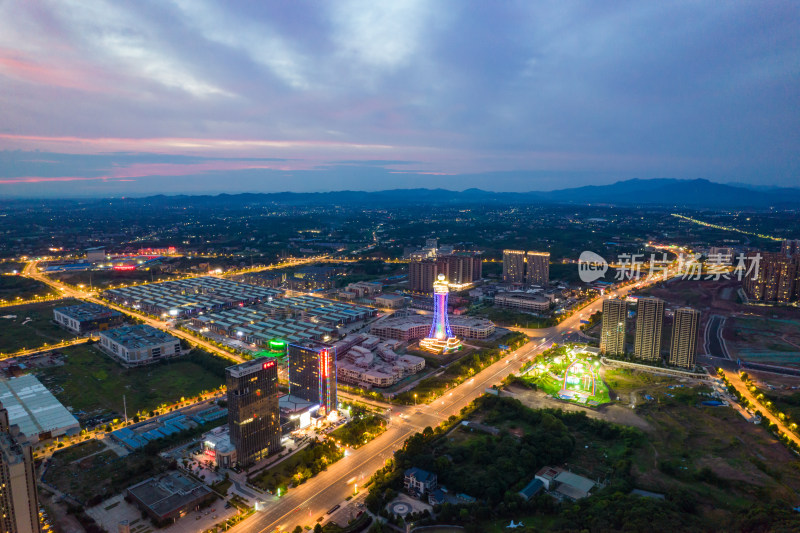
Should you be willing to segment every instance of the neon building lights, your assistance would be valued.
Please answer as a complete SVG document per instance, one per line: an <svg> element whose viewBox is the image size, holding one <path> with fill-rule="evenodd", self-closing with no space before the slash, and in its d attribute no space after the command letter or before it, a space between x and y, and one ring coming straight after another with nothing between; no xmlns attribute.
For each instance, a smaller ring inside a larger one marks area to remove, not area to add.
<svg viewBox="0 0 800 533"><path fill-rule="evenodd" d="M434 305L433 318L428 337L420 341L420 347L431 352L438 353L453 351L461 347L461 342L453 335L449 323L447 311L447 306L449 289L444 274L439 274L437 281L433 283L434 295Z"/></svg>

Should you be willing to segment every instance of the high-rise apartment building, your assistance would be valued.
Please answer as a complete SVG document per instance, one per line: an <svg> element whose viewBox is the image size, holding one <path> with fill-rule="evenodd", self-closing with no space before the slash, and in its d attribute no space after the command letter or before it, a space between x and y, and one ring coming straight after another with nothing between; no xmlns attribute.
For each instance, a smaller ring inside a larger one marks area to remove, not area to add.
<svg viewBox="0 0 800 533"><path fill-rule="evenodd" d="M680 308L675 311L670 350L669 365L678 366L691 369L695 366L696 354L696 346L700 311L690 308Z"/></svg>
<svg viewBox="0 0 800 533"><path fill-rule="evenodd" d="M441 256L437 261L437 274L444 274L449 283L458 285L467 284L481 279L482 275L482 265L481 256L477 254L464 252L465 253L456 253L449 255Z"/></svg>
<svg viewBox="0 0 800 533"><path fill-rule="evenodd" d="M480 255L472 253L457 253L440 256L435 259L426 259L411 261L409 265L409 289L416 292L432 293L433 285L439 274L444 274L449 283L458 284L464 284L479 280L482 276L482 264Z"/></svg>
<svg viewBox="0 0 800 533"><path fill-rule="evenodd" d="M235 446L238 464L248 466L261 459L280 451L281 430L280 425L280 414L278 402L278 370L276 360L258 358L247 362L226 368L226 376L229 426L231 443Z"/></svg>
<svg viewBox="0 0 800 533"><path fill-rule="evenodd" d="M664 313L664 301L657 298L639 298L637 306L637 313L634 350L635 357L641 359L649 361L660 361L663 317Z"/></svg>
<svg viewBox="0 0 800 533"><path fill-rule="evenodd" d="M525 279L525 252L520 250L504 250L503 255L503 281L510 283L524 283Z"/></svg>
<svg viewBox="0 0 800 533"><path fill-rule="evenodd" d="M782 242L781 253L788 255L793 255L800 254L800 239L794 239L790 240L783 240Z"/></svg>
<svg viewBox="0 0 800 533"><path fill-rule="evenodd" d="M32 533L40 531L36 479L31 445L16 425L10 426L8 411L0 405L0 531L11 533Z"/></svg>
<svg viewBox="0 0 800 533"><path fill-rule="evenodd" d="M303 346L295 344L290 344L288 349L290 394L315 404L319 404L320 413L326 415L338 409L337 386L337 374L335 352L333 348L322 346Z"/></svg>
<svg viewBox="0 0 800 533"><path fill-rule="evenodd" d="M627 302L623 299L607 299L603 301L603 310L602 325L600 347L600 353L607 355L624 355L625 351L625 340L627 309Z"/></svg>
<svg viewBox="0 0 800 533"><path fill-rule="evenodd" d="M788 255L782 252L773 253L769 252L752 252L747 255L746 263L748 271L743 274L743 287L750 300L766 302L789 303L797 299L800 294L800 254Z"/></svg>
<svg viewBox="0 0 800 533"><path fill-rule="evenodd" d="M549 274L550 252L533 252L529 251L526 255L527 268L526 277L526 283L533 285L546 286L549 281Z"/></svg>
<svg viewBox="0 0 800 533"><path fill-rule="evenodd" d="M421 260L412 260L409 264L409 290L417 292L430 292L433 287L433 283L436 279L438 271L437 261L430 259L425 259Z"/></svg>

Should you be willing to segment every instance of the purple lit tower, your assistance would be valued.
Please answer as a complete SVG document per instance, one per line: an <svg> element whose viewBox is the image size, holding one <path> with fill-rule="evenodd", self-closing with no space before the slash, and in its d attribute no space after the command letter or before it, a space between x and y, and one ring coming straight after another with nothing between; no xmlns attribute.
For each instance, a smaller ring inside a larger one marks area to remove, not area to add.
<svg viewBox="0 0 800 533"><path fill-rule="evenodd" d="M429 351L437 353L452 351L458 349L461 345L458 339L453 335L449 323L447 311L447 306L449 289L444 274L439 274L437 281L433 283L434 295L433 320L428 337L420 341L420 347Z"/></svg>

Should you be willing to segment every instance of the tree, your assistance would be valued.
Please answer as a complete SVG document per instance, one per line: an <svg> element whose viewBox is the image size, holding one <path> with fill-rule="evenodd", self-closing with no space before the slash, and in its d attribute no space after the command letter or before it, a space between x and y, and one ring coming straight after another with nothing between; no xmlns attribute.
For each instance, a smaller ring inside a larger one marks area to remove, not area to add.
<svg viewBox="0 0 800 533"><path fill-rule="evenodd" d="M293 533L302 533L303 531L303 530L302 526L298 525L297 525L293 531Z"/></svg>
<svg viewBox="0 0 800 533"><path fill-rule="evenodd" d="M317 523L314 528L314 533L323 533L323 529L321 525L322 524Z"/></svg>

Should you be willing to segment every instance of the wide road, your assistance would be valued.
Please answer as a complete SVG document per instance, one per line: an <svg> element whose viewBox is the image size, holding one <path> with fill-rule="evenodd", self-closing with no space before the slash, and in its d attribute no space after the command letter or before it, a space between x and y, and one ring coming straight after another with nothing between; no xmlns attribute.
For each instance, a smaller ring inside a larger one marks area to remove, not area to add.
<svg viewBox="0 0 800 533"><path fill-rule="evenodd" d="M722 368L725 376L738 392L755 406L754 408L760 411L763 417L767 418L770 422L775 424L781 432L785 434L798 445L800 445L800 438L787 427L786 423L768 411L765 407L761 406L760 402L753 394L742 380L737 371L732 371Z"/></svg>
<svg viewBox="0 0 800 533"><path fill-rule="evenodd" d="M566 319L558 326L536 331L538 337L477 374L471 379L454 388L450 392L428 404L416 406L392 406L391 421L387 431L359 449L350 452L348 456L298 487L291 489L279 499L267 502L263 509L233 528L236 533L246 532L257 533L292 531L297 526L313 526L319 517L326 517L328 511L338 504L344 504L347 496L352 495L356 484L360 487L374 472L383 467L396 450L400 449L406 439L428 426L434 427L452 415L457 415L461 409L483 394L487 388L499 383L511 373L518 372L525 362L536 357L555 342L560 342L566 332L579 329L581 316L588 316L602 307L602 299L598 298L579 312ZM609 292L608 296L624 296L631 288L645 286L645 281L634 285Z"/></svg>

